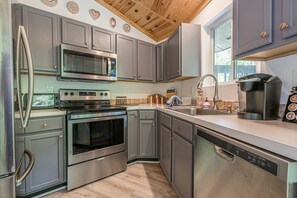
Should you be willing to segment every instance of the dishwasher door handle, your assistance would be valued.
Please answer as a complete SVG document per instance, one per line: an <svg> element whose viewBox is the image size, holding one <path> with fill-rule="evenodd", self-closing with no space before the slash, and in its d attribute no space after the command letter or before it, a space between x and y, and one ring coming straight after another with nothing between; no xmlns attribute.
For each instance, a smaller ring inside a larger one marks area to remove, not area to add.
<svg viewBox="0 0 297 198"><path fill-rule="evenodd" d="M215 153L220 157L228 161L233 162L234 160L234 155L218 146L215 145L214 148Z"/></svg>

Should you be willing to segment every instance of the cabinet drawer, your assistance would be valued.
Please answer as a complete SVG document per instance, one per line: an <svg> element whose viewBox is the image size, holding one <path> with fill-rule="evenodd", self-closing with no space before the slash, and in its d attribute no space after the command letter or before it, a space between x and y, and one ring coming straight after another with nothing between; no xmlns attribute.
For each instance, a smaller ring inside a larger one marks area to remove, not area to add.
<svg viewBox="0 0 297 198"><path fill-rule="evenodd" d="M33 119L29 121L28 127L26 129L26 133L35 132L45 131L48 130L59 129L63 128L63 118L61 117L48 117L44 118L38 119Z"/></svg>
<svg viewBox="0 0 297 198"><path fill-rule="evenodd" d="M170 130L171 128L171 116L167 115L168 114L161 113L160 116L160 123L165 126L169 128Z"/></svg>
<svg viewBox="0 0 297 198"><path fill-rule="evenodd" d="M172 127L174 132L178 134L191 141L192 143L193 139L193 125L184 121L174 118L173 119L173 123Z"/></svg>
<svg viewBox="0 0 297 198"><path fill-rule="evenodd" d="M154 119L155 117L155 111L140 111L140 119Z"/></svg>

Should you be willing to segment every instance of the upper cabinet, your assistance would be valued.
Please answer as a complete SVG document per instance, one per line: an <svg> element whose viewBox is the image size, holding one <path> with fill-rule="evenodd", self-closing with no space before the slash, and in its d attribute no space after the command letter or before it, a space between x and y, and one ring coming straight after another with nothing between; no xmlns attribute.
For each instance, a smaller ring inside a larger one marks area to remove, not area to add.
<svg viewBox="0 0 297 198"><path fill-rule="evenodd" d="M116 40L117 63L118 71L118 77L119 79L128 80L136 80L137 70L137 40L132 38L120 35L116 35Z"/></svg>
<svg viewBox="0 0 297 198"><path fill-rule="evenodd" d="M155 46L152 44L148 43L138 40L137 61L138 59L138 74L137 78L138 80L149 81L154 81L155 79Z"/></svg>
<svg viewBox="0 0 297 198"><path fill-rule="evenodd" d="M169 79L174 79L176 78L181 79L193 77L198 77L200 72L201 50L201 25L182 23L169 39L168 38L167 44L168 44L166 56L167 60L167 65L166 65Z"/></svg>
<svg viewBox="0 0 297 198"><path fill-rule="evenodd" d="M233 2L234 10L234 14L233 29L236 33L233 38L233 53L235 56L244 52L246 52L268 44L272 43L272 37L273 33L272 31L273 21L272 11L273 13L272 6L272 0L248 0L250 1L242 0L234 0Z"/></svg>
<svg viewBox="0 0 297 198"><path fill-rule="evenodd" d="M63 18L62 21L62 41L63 43L77 46L86 48L90 48L90 43L91 37L90 39L91 33L91 26L80 22L65 18Z"/></svg>
<svg viewBox="0 0 297 198"><path fill-rule="evenodd" d="M157 45L156 48L156 81L159 82L165 81L167 80L166 63L166 52L167 42L163 42L163 43Z"/></svg>
<svg viewBox="0 0 297 198"><path fill-rule="evenodd" d="M24 25L31 51L33 65L35 73L40 73L57 74L58 72L59 59L58 48L60 44L59 33L60 32L59 17L56 15L52 14L33 8L25 6L14 5L12 14L14 43L15 50L16 48L16 38L19 25ZM27 66L25 56L20 56L22 57L20 62L23 69L28 70ZM23 50L20 55L24 54Z"/></svg>
<svg viewBox="0 0 297 198"><path fill-rule="evenodd" d="M115 38L114 33L100 28L94 27L92 27L92 47L94 50L98 50L107 52L114 53L114 42Z"/></svg>
<svg viewBox="0 0 297 198"><path fill-rule="evenodd" d="M248 1L242 0L233 0L233 59L260 60L267 60L291 54L296 53L297 49L297 11L297 0L252 0Z"/></svg>
<svg viewBox="0 0 297 198"><path fill-rule="evenodd" d="M131 80L150 81L155 81L155 45L145 42L129 37L121 35L116 35L116 51L117 55L118 75L118 79L123 80Z"/></svg>

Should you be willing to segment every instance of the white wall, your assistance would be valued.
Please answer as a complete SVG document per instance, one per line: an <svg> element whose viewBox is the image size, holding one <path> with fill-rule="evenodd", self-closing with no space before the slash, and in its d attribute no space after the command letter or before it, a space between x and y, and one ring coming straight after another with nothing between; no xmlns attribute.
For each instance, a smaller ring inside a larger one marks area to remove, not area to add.
<svg viewBox="0 0 297 198"><path fill-rule="evenodd" d="M283 83L281 102L283 104L287 103L287 98L290 91L293 85L297 86L297 55L293 55L291 56L285 57L265 62L262 67L264 67L262 71L270 74L279 76ZM228 6L232 4L232 0L212 0L211 3L190 23L199 24L205 26L211 21ZM206 30L207 29L202 28L202 34L201 32L202 40L202 74L211 73L211 66L210 45L210 37ZM228 84L219 86L219 97L224 100L237 100L237 88L235 83L230 83ZM183 96L189 96L196 97L195 89L198 82L199 78L183 81L181 87ZM210 98L213 97L213 86L207 86L204 90L204 95Z"/></svg>
<svg viewBox="0 0 297 198"><path fill-rule="evenodd" d="M13 0L12 3L20 3L49 12L66 17L89 24L116 32L125 35L129 36L155 44L156 42L132 26L131 27L131 32L127 33L123 31L122 27L126 22L122 19L118 17L107 9L99 4L94 0L74 0L79 6L79 13L75 14L72 14L67 10L66 5L69 0L58 0L58 4L53 7L49 7L45 5L39 0ZM94 9L98 10L101 14L99 18L95 22L89 14L89 9ZM111 28L109 24L109 19L112 17L116 18L117 24L115 28Z"/></svg>

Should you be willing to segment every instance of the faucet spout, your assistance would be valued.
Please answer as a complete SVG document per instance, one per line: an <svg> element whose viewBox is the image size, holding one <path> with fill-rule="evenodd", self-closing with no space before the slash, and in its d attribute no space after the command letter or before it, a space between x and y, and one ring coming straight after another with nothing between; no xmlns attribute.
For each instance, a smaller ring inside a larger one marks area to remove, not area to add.
<svg viewBox="0 0 297 198"><path fill-rule="evenodd" d="M218 108L217 106L220 101L221 101L218 96L218 81L216 77L217 76L215 76L212 74L206 74L202 76L199 81L197 85L197 90L202 89L203 85L203 83L206 77L212 77L214 79L215 83L215 91L213 99L214 105L214 107L213 108L217 110Z"/></svg>

